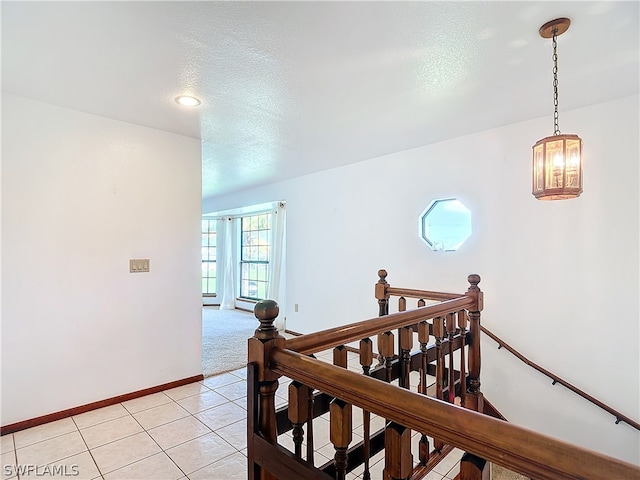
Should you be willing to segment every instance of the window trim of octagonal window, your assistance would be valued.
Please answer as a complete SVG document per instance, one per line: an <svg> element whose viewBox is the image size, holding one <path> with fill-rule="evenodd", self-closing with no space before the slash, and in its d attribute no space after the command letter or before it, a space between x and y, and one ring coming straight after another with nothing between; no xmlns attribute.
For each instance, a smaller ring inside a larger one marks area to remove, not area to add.
<svg viewBox="0 0 640 480"><path fill-rule="evenodd" d="M434 251L441 251L450 252L458 250L468 239L472 233L471 210L464 205L458 198L454 197L442 198L432 200L425 210L419 215L419 237ZM425 223L426 217L434 211L438 204L453 201L458 202L455 208L459 211L463 209L467 212L468 221L463 224L456 225L448 224L441 225L440 228L455 227L462 230L454 242L436 241L439 239L429 238L429 233Z"/></svg>

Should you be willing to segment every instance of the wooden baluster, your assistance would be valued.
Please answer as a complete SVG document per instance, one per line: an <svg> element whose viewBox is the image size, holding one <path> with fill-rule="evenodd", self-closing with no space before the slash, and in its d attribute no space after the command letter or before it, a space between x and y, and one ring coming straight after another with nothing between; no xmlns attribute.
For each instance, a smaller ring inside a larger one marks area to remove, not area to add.
<svg viewBox="0 0 640 480"><path fill-rule="evenodd" d="M331 423L330 428L331 440L334 445L336 452L334 457L336 464L336 479L344 479L346 475L347 459L346 451L351 439L352 432L351 423L351 405L348 405L345 402L339 401L340 407L334 407L335 398L330 405L330 415ZM333 365L347 369L347 348L343 345L333 348ZM335 429L343 429L347 427L343 423L347 405L349 411L349 437L345 444L345 437L343 432L337 434L338 443L334 442ZM340 413L333 413L335 411Z"/></svg>
<svg viewBox="0 0 640 480"><path fill-rule="evenodd" d="M314 407L314 388L309 386L308 391L308 399L307 406L308 410L307 431L307 448L306 459L313 467L314 463L314 442L313 427L314 413L313 415ZM315 355L311 354L310 357L316 359Z"/></svg>
<svg viewBox="0 0 640 480"><path fill-rule="evenodd" d="M429 341L429 324L427 321L423 321L418 324L418 339L420 344L421 356L420 382L419 387L419 393L427 396L427 380L428 354L427 346ZM421 436L419 444L419 457L421 465L426 465L429 460L429 444L428 437L423 433Z"/></svg>
<svg viewBox="0 0 640 480"><path fill-rule="evenodd" d="M279 308L276 302L271 300L262 300L255 305L254 314L261 324L256 330L253 337L248 340L248 363L257 365L257 373L258 399L257 405L255 397L247 400L252 405L251 409L257 412L258 417L257 422L250 422L253 426L252 431L248 428L248 445L249 479L254 480L275 480L274 476L256 464L253 458L253 435L259 433L268 443L277 444L277 426L275 412L275 401L274 396L278 386L279 374L269 370L269 352L275 348L286 348L286 339L280 335L274 325L275 320L279 313Z"/></svg>
<svg viewBox="0 0 640 480"><path fill-rule="evenodd" d="M426 384L427 364L427 345L429 338L428 322L424 321L418 325L418 339L420 343L421 357L421 368L419 388L419 392L426 395L426 385L423 392L420 389L422 385ZM427 304L424 299L419 299L417 303L417 307L423 307ZM426 327L426 338L425 335L424 330L422 330L422 334L419 332ZM427 339L423 341L424 337Z"/></svg>
<svg viewBox="0 0 640 480"><path fill-rule="evenodd" d="M406 298L402 296L398 298L398 310L399 312L403 312L406 311Z"/></svg>
<svg viewBox="0 0 640 480"><path fill-rule="evenodd" d="M458 327L460 330L461 343L460 356L460 405L464 407L465 406L466 388L466 367L465 350L466 340L467 318L466 310L460 310L457 315Z"/></svg>
<svg viewBox="0 0 640 480"><path fill-rule="evenodd" d="M436 398L442 400L443 398L444 363L442 355L442 341L444 334L444 321L442 317L435 317L433 320L433 333L435 338L436 354ZM445 444L434 437L434 449L439 452Z"/></svg>
<svg viewBox="0 0 640 480"><path fill-rule="evenodd" d="M347 449L352 439L352 405L336 398L330 402L330 439L336 451L334 456L336 472L336 480L344 480L347 472Z"/></svg>
<svg viewBox="0 0 640 480"><path fill-rule="evenodd" d="M406 388L404 384L403 358L402 335L402 328L398 328L397 333L397 340L398 362L398 385L403 388ZM406 311L406 298L402 296L398 298L398 311L402 312Z"/></svg>
<svg viewBox="0 0 640 480"><path fill-rule="evenodd" d="M389 422L385 429L385 466L383 474L383 478L391 480L406 480L410 478L413 472L413 458L411 452L411 429L393 422Z"/></svg>
<svg viewBox="0 0 640 480"><path fill-rule="evenodd" d="M426 321L422 321L418 323L418 340L420 344L421 358L420 378L419 387L419 392L427 396L427 386L428 354L428 350L427 348L430 336L429 329L429 323Z"/></svg>
<svg viewBox="0 0 640 480"><path fill-rule="evenodd" d="M389 311L389 300L390 296L387 289L389 285L386 281L387 274L386 270L382 269L378 271L379 279L375 286L375 296L378 300L379 312L379 316L383 316L388 315ZM384 356L380 350L380 347L378 347L378 356L379 364L382 364Z"/></svg>
<svg viewBox="0 0 640 480"><path fill-rule="evenodd" d="M375 296L378 300L379 310L379 316L388 315L388 303L390 295L386 292L389 285L386 281L387 274L386 270L382 269L378 271L379 279L375 287Z"/></svg>
<svg viewBox="0 0 640 480"><path fill-rule="evenodd" d="M474 298L476 304L469 309L469 317L471 341L469 351L469 366L467 395L465 405L468 408L479 412L483 412L484 405L483 396L480 390L480 375L481 367L480 344L480 313L483 307L483 294L478 286L481 279L479 275L473 274L468 276L468 282L471 284L467 291L466 295Z"/></svg>
<svg viewBox="0 0 640 480"><path fill-rule="evenodd" d="M449 352L448 398L448 402L453 404L455 400L455 380L454 357L453 343L456 330L456 319L455 313L448 313L446 319L446 329L448 336Z"/></svg>
<svg viewBox="0 0 640 480"><path fill-rule="evenodd" d="M392 365L394 354L394 334L389 331L378 334L378 349L381 356L385 359L386 377L386 381L391 384L392 378Z"/></svg>
<svg viewBox="0 0 640 480"><path fill-rule="evenodd" d="M333 364L340 367L347 368L347 350L344 345L340 345L333 349Z"/></svg>
<svg viewBox="0 0 640 480"><path fill-rule="evenodd" d="M490 467L490 463L483 459L473 454L466 452L463 455L460 461L460 471L459 476L460 480L489 480L491 476Z"/></svg>
<svg viewBox="0 0 640 480"><path fill-rule="evenodd" d="M289 400L288 407L288 416L293 426L292 433L294 444L296 457L301 459L302 451L302 446L304 434L302 425L308 420L308 406L309 388L297 381L293 381L288 388L288 396Z"/></svg>
<svg viewBox="0 0 640 480"><path fill-rule="evenodd" d="M362 367L364 375L369 375L371 366L373 362L373 351L372 342L370 338L365 338L360 341L359 346L360 363Z"/></svg>
<svg viewBox="0 0 640 480"><path fill-rule="evenodd" d="M442 342L444 335L444 321L442 317L437 317L433 319L433 334L435 338L436 356L436 398L441 399L443 394L442 390L444 375L444 366L442 348Z"/></svg>
<svg viewBox="0 0 640 480"><path fill-rule="evenodd" d="M401 368L399 380L399 386L406 389L410 389L410 380L411 358L410 354L413 343L413 328L409 326L400 329L399 333L400 363Z"/></svg>
<svg viewBox="0 0 640 480"><path fill-rule="evenodd" d="M371 452L370 415L370 411L363 410L363 445L364 453L363 472L362 476L363 480L370 480L371 476L370 474L369 463ZM371 338L366 338L361 340L359 345L360 357L360 363L363 370L363 374L368 376L370 373L370 369L373 362L373 350Z"/></svg>

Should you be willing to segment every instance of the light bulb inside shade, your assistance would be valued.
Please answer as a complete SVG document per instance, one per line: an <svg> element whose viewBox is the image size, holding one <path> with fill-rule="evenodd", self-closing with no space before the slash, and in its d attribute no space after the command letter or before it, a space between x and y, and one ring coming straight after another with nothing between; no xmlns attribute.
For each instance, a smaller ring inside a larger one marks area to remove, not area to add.
<svg viewBox="0 0 640 480"><path fill-rule="evenodd" d="M556 153L553 158L553 165L555 169L559 169L563 168L564 164L564 159L562 154L558 153Z"/></svg>
<svg viewBox="0 0 640 480"><path fill-rule="evenodd" d="M195 97L187 95L183 95L176 97L175 100L178 104L185 106L197 106L201 103L199 99Z"/></svg>
<svg viewBox="0 0 640 480"><path fill-rule="evenodd" d="M573 153L570 157L568 162L568 166L571 168L575 169L578 168L580 163L578 155L575 153Z"/></svg>

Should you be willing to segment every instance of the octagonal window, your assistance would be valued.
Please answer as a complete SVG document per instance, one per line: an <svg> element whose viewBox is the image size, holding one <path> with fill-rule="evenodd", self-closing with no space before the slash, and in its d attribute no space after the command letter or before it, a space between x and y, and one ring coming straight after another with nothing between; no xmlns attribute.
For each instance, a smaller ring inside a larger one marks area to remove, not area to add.
<svg viewBox="0 0 640 480"><path fill-rule="evenodd" d="M437 251L455 251L471 236L471 212L464 204L455 198L434 200L421 215L419 229L421 238L427 243L432 250Z"/></svg>

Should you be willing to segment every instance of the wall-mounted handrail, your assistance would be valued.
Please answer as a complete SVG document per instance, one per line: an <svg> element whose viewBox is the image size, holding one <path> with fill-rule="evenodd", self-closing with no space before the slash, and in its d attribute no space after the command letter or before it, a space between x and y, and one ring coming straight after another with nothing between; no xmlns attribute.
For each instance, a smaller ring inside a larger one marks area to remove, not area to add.
<svg viewBox="0 0 640 480"><path fill-rule="evenodd" d="M570 390L599 407L616 417L616 424L622 421L640 431L640 424L627 416L614 409L571 384L565 380L531 361L490 331L481 325L481 331L499 344L498 349L503 347L527 365L533 368L553 380L552 385L559 383Z"/></svg>
<svg viewBox="0 0 640 480"><path fill-rule="evenodd" d="M409 311L396 313L382 317L378 317L301 336L287 340L287 348L299 353L310 354L375 335L381 332L388 331L414 324L419 321L445 315L451 312L455 312L475 305L476 300L470 296L458 296L458 298L446 300L437 304L418 308Z"/></svg>
<svg viewBox="0 0 640 480"><path fill-rule="evenodd" d="M543 435L531 430L413 392L315 359L289 350L275 347L271 351L269 361L270 371L283 375L360 407L413 430L437 437L445 442L516 471L540 480L574 479L579 478L638 478L640 467Z"/></svg>

